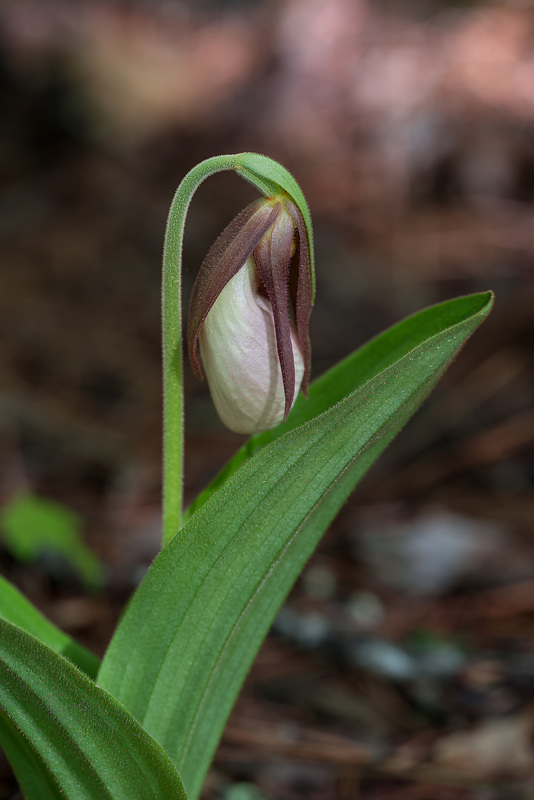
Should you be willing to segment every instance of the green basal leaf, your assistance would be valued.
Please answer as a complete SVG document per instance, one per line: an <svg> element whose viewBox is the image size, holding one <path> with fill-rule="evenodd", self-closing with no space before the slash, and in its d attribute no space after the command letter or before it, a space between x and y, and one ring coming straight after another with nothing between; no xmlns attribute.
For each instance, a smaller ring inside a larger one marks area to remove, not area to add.
<svg viewBox="0 0 534 800"><path fill-rule="evenodd" d="M52 776L43 766L32 747L19 732L6 714L0 711L0 744L15 774L24 777L23 784L27 798L40 798L40 800L56 800L60 797L59 788Z"/></svg>
<svg viewBox="0 0 534 800"><path fill-rule="evenodd" d="M308 401L300 394L286 422L269 431L251 436L220 472L184 513L184 521L188 520L227 479L233 473L255 453L270 442L316 416L344 398L347 394L371 379L389 364L405 355L409 350L427 340L447 327L452 326L478 311L481 300L485 295L476 295L449 300L416 313L372 339L310 384Z"/></svg>
<svg viewBox="0 0 534 800"><path fill-rule="evenodd" d="M87 650L45 618L19 591L0 575L0 616L38 638L58 653L62 654L90 677L95 678L99 667L100 661L94 654Z"/></svg>
<svg viewBox="0 0 534 800"><path fill-rule="evenodd" d="M439 308L427 313L427 322L435 313L437 321L430 337L418 342L417 323L403 323L409 346L402 345L398 333L390 332L391 353L383 352L377 373L323 413L307 423L297 426L256 453L213 494L156 558L123 617L102 664L98 680L132 712L175 760L190 796L196 799L229 713L254 656L282 602L329 524L368 468L423 401L467 339L489 313L493 297L488 293L453 302L444 315ZM353 380L344 373L348 366L342 367L337 378L342 382Z"/></svg>
<svg viewBox="0 0 534 800"><path fill-rule="evenodd" d="M145 800L185 800L186 795L176 769L165 752L115 699L96 685L68 661L30 635L4 620L0 620L0 743L9 758L27 800L131 800L136 797Z"/></svg>
<svg viewBox="0 0 534 800"><path fill-rule="evenodd" d="M204 180L218 172L229 170L234 171L253 185L266 196L272 196L283 192L287 193L299 208L305 220L310 250L312 277L314 286L311 219L305 199L295 180L284 167L266 156L251 153L212 157L194 167L185 177L177 189L170 208L166 229L163 259L162 302L164 422L163 505L163 543L169 541L182 525L183 439L183 390L181 275L181 266L184 232L186 217L193 195Z"/></svg>

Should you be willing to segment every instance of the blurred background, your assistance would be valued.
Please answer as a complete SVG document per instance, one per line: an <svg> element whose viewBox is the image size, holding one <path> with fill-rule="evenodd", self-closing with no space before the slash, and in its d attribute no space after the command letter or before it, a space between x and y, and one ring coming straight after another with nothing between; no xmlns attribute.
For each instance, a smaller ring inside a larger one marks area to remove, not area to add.
<svg viewBox="0 0 534 800"><path fill-rule="evenodd" d="M0 5L0 482L0 570L59 625L101 655L126 600L159 548L161 479L160 264L166 213L179 180L197 161L221 153L260 151L280 161L295 175L308 199L315 225L318 292L311 328L314 376L405 315L443 299L490 288L496 292L496 307L421 410L358 488L293 590L243 689L206 785L204 800L527 800L534 795L534 404L534 223L534 3L358 0L201 0L195 3L175 0L4 0ZM206 387L187 372L186 498L194 498L242 442L218 423ZM185 246L185 297L203 258L218 233L255 193L233 174L211 178L193 201ZM0 798L20 798L6 763L0 761Z"/></svg>

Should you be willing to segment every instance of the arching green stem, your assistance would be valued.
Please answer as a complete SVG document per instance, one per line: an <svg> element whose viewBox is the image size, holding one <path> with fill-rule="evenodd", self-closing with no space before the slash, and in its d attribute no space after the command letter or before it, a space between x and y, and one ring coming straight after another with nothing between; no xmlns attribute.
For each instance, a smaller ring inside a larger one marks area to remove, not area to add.
<svg viewBox="0 0 534 800"><path fill-rule="evenodd" d="M273 196L282 192L286 192L299 208L305 220L312 262L311 277L313 287L313 258L311 221L306 202L294 178L280 164L262 155L250 153L214 157L201 162L188 173L179 186L172 201L167 222L163 258L162 301L163 393L164 400L163 471L163 546L167 543L182 526L183 464L183 391L181 269L184 229L187 212L194 193L204 180L217 172L232 170L251 183L265 196Z"/></svg>

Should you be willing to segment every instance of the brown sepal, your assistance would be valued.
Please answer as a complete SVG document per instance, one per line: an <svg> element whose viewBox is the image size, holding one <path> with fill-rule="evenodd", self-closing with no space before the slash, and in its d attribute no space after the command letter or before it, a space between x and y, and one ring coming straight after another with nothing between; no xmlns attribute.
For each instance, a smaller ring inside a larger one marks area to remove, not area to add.
<svg viewBox="0 0 534 800"><path fill-rule="evenodd" d="M267 203L263 198L250 204L234 218L220 235L210 249L199 270L192 292L189 311L187 333L189 358L194 372L202 380L203 375L198 342L200 329L217 298L224 287L237 273L251 255L258 243L275 220L281 209L280 202Z"/></svg>
<svg viewBox="0 0 534 800"><path fill-rule="evenodd" d="M313 295L310 256L306 225L300 211L292 201L286 200L286 206L294 221L297 228L299 241L298 252L298 277L297 294L295 306L295 313L298 338L304 363L304 374L302 384L302 391L306 397L310 377L311 365L311 344L309 334L309 322L313 304Z"/></svg>
<svg viewBox="0 0 534 800"><path fill-rule="evenodd" d="M288 302L288 285L294 229L294 222L288 213L282 213L276 220L255 249L253 255L260 279L270 301L273 313L277 351L282 374L285 400L284 422L292 407L295 390L295 369L291 337L291 327Z"/></svg>

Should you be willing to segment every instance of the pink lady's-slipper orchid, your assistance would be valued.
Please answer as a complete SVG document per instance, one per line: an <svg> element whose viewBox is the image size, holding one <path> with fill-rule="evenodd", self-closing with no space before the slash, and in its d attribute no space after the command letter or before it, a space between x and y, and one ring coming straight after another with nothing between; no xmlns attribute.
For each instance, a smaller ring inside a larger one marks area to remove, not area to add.
<svg viewBox="0 0 534 800"><path fill-rule="evenodd" d="M202 379L204 368L215 406L223 422L234 432L249 434L264 431L286 419L300 389L306 393L309 379L311 352L308 327L312 304L312 290L309 249L305 223L296 205L285 194L272 198L264 198L249 205L230 223L211 248L201 267L192 292L188 324L188 343L190 360L195 374Z"/></svg>

